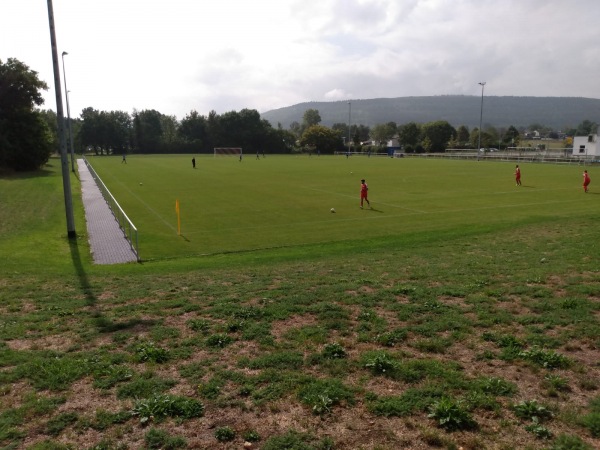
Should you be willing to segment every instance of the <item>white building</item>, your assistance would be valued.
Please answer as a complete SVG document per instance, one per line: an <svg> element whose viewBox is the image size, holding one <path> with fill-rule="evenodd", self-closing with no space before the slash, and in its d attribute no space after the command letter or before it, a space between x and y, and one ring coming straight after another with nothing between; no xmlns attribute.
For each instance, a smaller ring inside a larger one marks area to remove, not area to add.
<svg viewBox="0 0 600 450"><path fill-rule="evenodd" d="M589 156L600 156L600 143L598 139L598 134L591 134L587 136L575 136L573 140L573 155L576 156L586 157Z"/></svg>

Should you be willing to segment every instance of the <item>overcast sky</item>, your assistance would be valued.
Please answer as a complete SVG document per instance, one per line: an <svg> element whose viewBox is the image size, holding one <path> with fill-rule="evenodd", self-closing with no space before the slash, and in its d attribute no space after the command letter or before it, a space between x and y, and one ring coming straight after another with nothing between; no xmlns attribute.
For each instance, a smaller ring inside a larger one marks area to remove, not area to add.
<svg viewBox="0 0 600 450"><path fill-rule="evenodd" d="M479 83L485 81L485 96L567 96L600 98L600 0L53 0L59 62L63 50L72 117L78 117L83 108L127 111L153 109L181 119L193 109L204 115L248 108L265 111L309 101L329 101L388 97L446 95L482 95ZM56 110L47 0L0 0L0 61L13 56L28 65L49 85L44 108Z"/></svg>

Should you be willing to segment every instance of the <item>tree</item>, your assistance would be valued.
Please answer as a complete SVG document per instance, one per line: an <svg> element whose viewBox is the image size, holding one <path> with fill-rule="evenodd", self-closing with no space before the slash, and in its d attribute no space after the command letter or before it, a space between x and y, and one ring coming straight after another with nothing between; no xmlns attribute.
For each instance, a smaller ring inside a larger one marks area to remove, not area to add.
<svg viewBox="0 0 600 450"><path fill-rule="evenodd" d="M465 125L462 125L458 127L456 137L456 141L459 146L462 147L468 144L470 135L469 130Z"/></svg>
<svg viewBox="0 0 600 450"><path fill-rule="evenodd" d="M139 112L134 111L133 125L136 148L137 151L145 153L159 153L163 151L162 140L163 135L162 122L162 114L155 110L144 110Z"/></svg>
<svg viewBox="0 0 600 450"><path fill-rule="evenodd" d="M503 140L507 145L512 146L518 146L520 139L520 134L518 130L512 124L506 131L503 136Z"/></svg>
<svg viewBox="0 0 600 450"><path fill-rule="evenodd" d="M423 145L428 151L435 152L443 152L446 148L449 141L456 136L456 130L446 121L436 121L427 123L422 126L422 133L424 140L427 139L428 148L424 143Z"/></svg>
<svg viewBox="0 0 600 450"><path fill-rule="evenodd" d="M342 139L337 132L326 127L318 125L314 125L306 129L301 138L300 143L302 146L306 146L314 148L324 153L331 153L343 149Z"/></svg>
<svg viewBox="0 0 600 450"><path fill-rule="evenodd" d="M395 122L389 122L385 124L378 124L374 126L371 130L371 138L380 145L384 144L391 140L397 133L397 127Z"/></svg>
<svg viewBox="0 0 600 450"><path fill-rule="evenodd" d="M0 166L14 170L25 171L38 169L47 162L53 150L53 141L52 134L45 117L36 107L42 105L44 101L40 91L49 89L44 81L39 80L37 72L33 71L25 64L14 58L9 58L6 63L0 62Z"/></svg>
<svg viewBox="0 0 600 450"><path fill-rule="evenodd" d="M421 131L420 127L417 123L413 122L408 123L403 125L398 128L398 132L400 144L413 147L419 143Z"/></svg>
<svg viewBox="0 0 600 450"><path fill-rule="evenodd" d="M578 126L575 133L576 136L584 136L595 133L596 132L598 128L598 124L597 124L586 119L578 125Z"/></svg>
<svg viewBox="0 0 600 450"><path fill-rule="evenodd" d="M320 124L321 120L322 120L318 110L314 109L309 109L307 110L306 110L303 116L303 125L306 129L307 128L311 126Z"/></svg>

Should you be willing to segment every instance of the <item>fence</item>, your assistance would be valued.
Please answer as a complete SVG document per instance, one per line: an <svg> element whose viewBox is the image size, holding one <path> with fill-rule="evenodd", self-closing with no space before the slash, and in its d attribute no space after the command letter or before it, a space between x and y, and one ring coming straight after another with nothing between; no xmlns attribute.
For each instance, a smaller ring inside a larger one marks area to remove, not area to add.
<svg viewBox="0 0 600 450"><path fill-rule="evenodd" d="M128 241L139 262L141 261L139 251L138 231L104 183L84 156L84 161L87 167L95 181L109 207Z"/></svg>
<svg viewBox="0 0 600 450"><path fill-rule="evenodd" d="M600 159L596 156L590 155L586 156L570 155L571 149L559 149L541 150L533 149L509 148L505 150L501 150L478 152L472 149L448 149L443 153L427 153L403 154L399 152L395 153L395 157L403 156L427 158L460 159L466 159L486 161L505 161L560 164L584 165L584 166L600 164Z"/></svg>

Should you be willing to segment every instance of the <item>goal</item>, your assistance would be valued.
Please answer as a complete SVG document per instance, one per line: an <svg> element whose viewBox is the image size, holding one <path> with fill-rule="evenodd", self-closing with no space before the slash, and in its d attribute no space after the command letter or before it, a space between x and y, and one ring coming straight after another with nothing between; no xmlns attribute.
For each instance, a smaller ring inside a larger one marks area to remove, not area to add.
<svg viewBox="0 0 600 450"><path fill-rule="evenodd" d="M214 150L214 156L239 156L243 154L242 148L240 147L215 147Z"/></svg>

